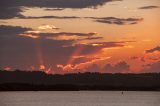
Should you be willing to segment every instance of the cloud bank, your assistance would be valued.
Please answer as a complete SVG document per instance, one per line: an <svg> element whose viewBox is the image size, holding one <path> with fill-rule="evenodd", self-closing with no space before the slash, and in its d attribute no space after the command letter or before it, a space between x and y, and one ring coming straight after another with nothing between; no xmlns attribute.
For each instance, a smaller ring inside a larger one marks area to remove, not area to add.
<svg viewBox="0 0 160 106"><path fill-rule="evenodd" d="M23 7L38 7L42 8L40 7L49 8L59 8L63 9L68 8L78 9L83 8L96 8L97 6L101 6L108 2L118 1L122 1L120 0L1 0L0 3L0 9L1 13L0 15L0 19L6 19L18 17L22 17L24 16L20 13L23 12ZM55 18L57 17L51 16L47 16L45 17L46 16L40 18ZM35 16L34 18L36 18Z"/></svg>
<svg viewBox="0 0 160 106"><path fill-rule="evenodd" d="M111 42L98 42L92 41L92 43L82 43L79 41L88 39L89 40L99 39L99 37L96 32L83 33L77 32L67 32L47 33L43 33L32 30L34 29L17 26L9 26L1 25L0 28L0 55L1 60L0 65L0 67L5 67L9 66L13 69L16 68L29 70L32 69L36 69L38 70L40 66L45 66L46 68L53 67L54 67L54 70L59 70L55 68L57 64L67 64L70 59L73 58L77 58L71 63L76 64L85 63L90 60L95 61L100 61L104 59L100 58L96 58L98 59L92 58L92 59L87 57L87 55L90 55L95 54L103 51L101 50L105 48L124 47L128 41L124 41L118 42L115 41ZM64 35L68 37L76 36L81 38L81 40L73 39L63 39ZM55 37L55 39L48 39L48 37ZM26 36L19 36L22 34L26 34ZM81 55L83 58L80 59ZM79 56L79 60L78 59Z"/></svg>

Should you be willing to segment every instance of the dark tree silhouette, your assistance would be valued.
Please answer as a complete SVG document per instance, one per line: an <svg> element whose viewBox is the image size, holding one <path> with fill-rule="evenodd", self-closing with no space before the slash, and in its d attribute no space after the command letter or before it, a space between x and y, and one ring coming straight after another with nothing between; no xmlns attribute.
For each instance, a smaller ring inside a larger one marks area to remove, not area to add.
<svg viewBox="0 0 160 106"><path fill-rule="evenodd" d="M47 74L43 73L45 72L35 71L24 71L17 70L13 71L0 71L0 91L8 91L33 90L31 91L38 90L146 90L159 91L160 89L160 73L153 73L133 74L121 74L117 73L117 74L92 73L88 72L84 73L68 74L63 75L53 74L55 75Z"/></svg>

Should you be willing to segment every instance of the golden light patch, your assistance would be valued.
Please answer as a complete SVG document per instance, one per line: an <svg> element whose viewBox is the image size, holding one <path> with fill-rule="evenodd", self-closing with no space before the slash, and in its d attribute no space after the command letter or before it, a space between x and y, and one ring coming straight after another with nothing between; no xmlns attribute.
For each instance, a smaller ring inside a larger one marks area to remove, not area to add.
<svg viewBox="0 0 160 106"><path fill-rule="evenodd" d="M44 70L45 68L45 66L44 65L40 65L39 68L40 70Z"/></svg>
<svg viewBox="0 0 160 106"><path fill-rule="evenodd" d="M51 29L60 29L53 25L41 25L43 26L39 26L38 29L42 30Z"/></svg>
<svg viewBox="0 0 160 106"><path fill-rule="evenodd" d="M40 37L39 36L31 35L33 34L29 34L25 33L27 34L20 34L17 36L21 36L33 38L35 39Z"/></svg>
<svg viewBox="0 0 160 106"><path fill-rule="evenodd" d="M36 33L37 34L42 32L40 31L33 30L31 31L26 31L26 33Z"/></svg>
<svg viewBox="0 0 160 106"><path fill-rule="evenodd" d="M119 47L112 47L110 48L103 48L102 51L111 50L116 50L121 48Z"/></svg>
<svg viewBox="0 0 160 106"><path fill-rule="evenodd" d="M92 46L102 46L104 44L98 44L94 43L96 44L92 44Z"/></svg>
<svg viewBox="0 0 160 106"><path fill-rule="evenodd" d="M85 57L86 56L74 56L71 58L77 59Z"/></svg>

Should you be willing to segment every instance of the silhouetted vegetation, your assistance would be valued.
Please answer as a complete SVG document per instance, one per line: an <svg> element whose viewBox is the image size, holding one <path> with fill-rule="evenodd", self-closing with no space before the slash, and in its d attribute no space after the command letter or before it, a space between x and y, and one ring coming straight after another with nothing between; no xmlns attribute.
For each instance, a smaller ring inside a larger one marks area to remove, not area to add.
<svg viewBox="0 0 160 106"><path fill-rule="evenodd" d="M97 73L88 73L90 72L84 73L71 74L59 75L57 74L53 75L45 74L44 72L36 71L29 72L25 71L21 71L17 70L13 71L2 71L4 70L0 71L0 91L54 91L54 90L58 91L62 91L67 90L67 91L72 90L76 91L79 90L130 90L149 91L160 91L160 73L153 73L133 74L111 74L105 73L107 74Z"/></svg>

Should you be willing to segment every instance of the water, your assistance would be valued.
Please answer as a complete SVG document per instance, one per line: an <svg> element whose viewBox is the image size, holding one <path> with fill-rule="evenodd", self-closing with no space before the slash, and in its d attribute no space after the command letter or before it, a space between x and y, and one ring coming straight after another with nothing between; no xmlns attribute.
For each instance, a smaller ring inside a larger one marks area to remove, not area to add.
<svg viewBox="0 0 160 106"><path fill-rule="evenodd" d="M121 91L62 91L64 92L58 91L48 91L44 92L0 92L0 106L160 106L160 92L135 92L125 91L122 95Z"/></svg>

